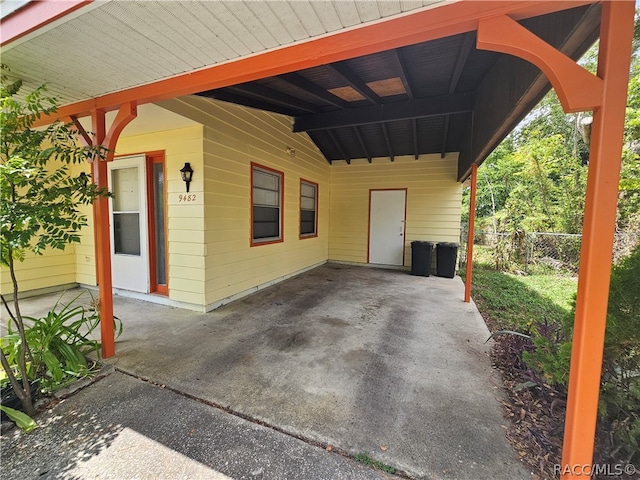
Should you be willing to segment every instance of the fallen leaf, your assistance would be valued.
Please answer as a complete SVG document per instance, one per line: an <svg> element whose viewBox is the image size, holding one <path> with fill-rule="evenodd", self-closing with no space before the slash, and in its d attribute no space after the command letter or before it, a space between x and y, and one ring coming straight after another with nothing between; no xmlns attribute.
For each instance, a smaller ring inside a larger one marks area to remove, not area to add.
<svg viewBox="0 0 640 480"><path fill-rule="evenodd" d="M385 445L381 445L380 448L383 451L387 451L388 447Z"/></svg>

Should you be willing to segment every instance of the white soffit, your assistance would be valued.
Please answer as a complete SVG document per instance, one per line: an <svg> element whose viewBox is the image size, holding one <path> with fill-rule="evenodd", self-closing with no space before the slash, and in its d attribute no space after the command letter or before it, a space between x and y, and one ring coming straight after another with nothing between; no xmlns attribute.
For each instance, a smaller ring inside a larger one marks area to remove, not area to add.
<svg viewBox="0 0 640 480"><path fill-rule="evenodd" d="M360 0L312 1L97 1L27 36L1 48L2 62L10 68L10 77L22 78L27 91L46 82L49 92L63 105L150 83L217 64L348 29L440 3L450 3L446 0L395 1L391 0L366 1Z"/></svg>

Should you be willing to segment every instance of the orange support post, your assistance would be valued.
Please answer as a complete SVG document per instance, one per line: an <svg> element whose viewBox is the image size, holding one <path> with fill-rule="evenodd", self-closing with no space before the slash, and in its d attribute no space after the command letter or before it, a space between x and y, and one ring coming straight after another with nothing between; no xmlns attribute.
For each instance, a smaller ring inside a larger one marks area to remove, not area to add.
<svg viewBox="0 0 640 480"><path fill-rule="evenodd" d="M466 262L466 274L465 287L464 302L469 303L471 298L472 271L473 259L473 248L475 224L476 196L477 186L477 171L478 165L474 163L472 166L471 179L471 187L469 211L467 247Z"/></svg>
<svg viewBox="0 0 640 480"><path fill-rule="evenodd" d="M93 205L96 260L99 294L102 353L102 358L109 358L115 354L115 345L113 315L113 302L110 246L109 214L108 198L97 198ZM97 110L92 113L92 128L95 136L94 145L102 145L106 136L105 114L104 110ZM95 160L92 164L93 182L101 188L108 188L107 173L107 162L102 160Z"/></svg>
<svg viewBox="0 0 640 480"><path fill-rule="evenodd" d="M115 355L115 350L112 279L111 264L110 222L108 198L101 197L95 200L93 205L95 250L96 255L97 281L99 288L102 357L106 359ZM108 162L113 160L115 145L120 134L127 124L131 122L137 116L137 107L135 102L127 102L121 106L108 132L106 131L105 110L97 109L92 112L92 127L95 137L93 141L74 117L72 120L85 143L105 146L108 150L105 160L95 160L92 164L92 175L94 183L104 189L108 189Z"/></svg>
<svg viewBox="0 0 640 480"><path fill-rule="evenodd" d="M561 470L563 479L585 478L577 466L592 465L602 363L618 193L631 46L634 24L634 1L612 1L603 3L598 66L598 75L604 82L602 105L594 110L586 200L570 373L568 398Z"/></svg>

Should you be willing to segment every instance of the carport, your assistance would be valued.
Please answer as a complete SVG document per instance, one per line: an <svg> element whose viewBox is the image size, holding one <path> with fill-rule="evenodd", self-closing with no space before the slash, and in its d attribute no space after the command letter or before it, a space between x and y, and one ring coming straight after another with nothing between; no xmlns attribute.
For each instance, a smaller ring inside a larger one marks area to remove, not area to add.
<svg viewBox="0 0 640 480"><path fill-rule="evenodd" d="M563 464L590 464L592 457L610 267L629 59L634 2L438 2L383 21L385 13L362 20L360 28L337 28L329 34L310 35L255 49L230 61L187 67L148 68L147 77L127 76L126 55L95 56L82 67L88 73L107 60L119 81L101 89L85 83L86 78L65 78L64 60L70 53L62 47L47 74L53 77L41 79L37 63L29 64L30 55L3 53L3 59L36 84L51 80L68 104L59 110L58 117L76 121L79 116L92 115L94 139L79 126L85 141L113 146L125 125L135 117L137 105L188 94L205 94L266 109L275 107L264 98L274 98L281 109L284 102L296 118L294 128L309 131L329 162L376 155L382 150L392 161L396 152L444 151L455 147L461 154L459 181L470 175L475 189L475 168L544 94L552 82L567 112L594 109L594 118L570 386ZM18 41L29 47L29 33L44 28L55 28L61 19L86 7L88 2L36 2L3 22L2 46ZM95 204L96 236L105 358L115 354L111 319L113 315L107 202L103 199ZM424 74L443 68L445 80L437 91L418 92L409 77L421 74L405 64L414 45L429 47L441 39L444 43ZM393 73L401 82L372 86L358 65L364 57L396 50L388 57L397 64ZM333 73L347 80L352 91L331 93L332 86L309 80L309 69L330 64ZM574 62L597 37L599 23L601 40L598 76L591 75ZM475 73L476 83L459 83L467 61L474 65L473 55L485 50L514 56L492 56L476 65L487 69ZM106 187L106 161L93 165L95 181ZM327 93L345 102L366 101L372 106L347 108L337 99L327 108ZM401 97L387 105L385 95L402 84ZM106 129L106 111L119 110L113 125ZM439 131L437 143L421 141L431 129ZM378 129L365 136L365 126L373 121ZM130 21L120 35L135 34ZM196 23L188 15L175 25ZM289 74L289 78L278 84L273 77ZM397 130L411 133L401 142ZM47 44L47 57L57 53ZM298 115L301 104L309 115ZM101 39L93 30L86 37ZM385 140L374 145L372 137ZM295 95L289 88L305 91ZM96 15L98 24L107 20ZM396 126L401 121L411 128Z"/></svg>

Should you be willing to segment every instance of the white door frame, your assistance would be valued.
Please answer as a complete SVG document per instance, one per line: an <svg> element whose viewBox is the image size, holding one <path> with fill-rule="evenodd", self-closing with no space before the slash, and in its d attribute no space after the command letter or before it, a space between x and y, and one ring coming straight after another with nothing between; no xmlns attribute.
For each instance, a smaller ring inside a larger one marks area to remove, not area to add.
<svg viewBox="0 0 640 480"><path fill-rule="evenodd" d="M367 263L373 263L371 254L373 237L372 239L372 199L374 193L393 192L403 192L404 196L404 211L400 227L397 233L402 246L401 259L399 263L388 263L374 262L377 264L381 264L403 266L405 265L405 254L406 220L408 188L388 188L384 189L369 189L369 205L368 228L368 238Z"/></svg>

